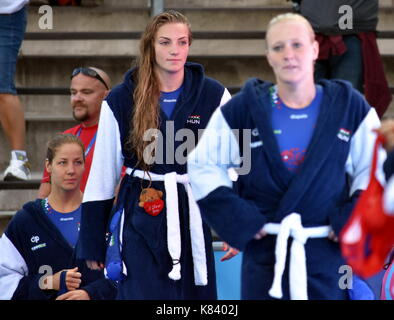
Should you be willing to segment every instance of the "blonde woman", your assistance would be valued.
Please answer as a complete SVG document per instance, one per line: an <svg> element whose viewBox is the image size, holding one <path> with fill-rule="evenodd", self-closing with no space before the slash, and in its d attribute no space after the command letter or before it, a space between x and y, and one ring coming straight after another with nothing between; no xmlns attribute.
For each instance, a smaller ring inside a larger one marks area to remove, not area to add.
<svg viewBox="0 0 394 320"><path fill-rule="evenodd" d="M168 11L158 15L149 22L140 40L140 53L136 67L127 72L122 83L113 89L102 106L93 161L83 201L80 257L86 259L89 266L94 269L103 268L105 263L108 276L120 282L118 299L213 299L217 298L213 255L210 230L201 220L200 213L191 193L186 172L186 156L198 141L198 131L206 126L214 110L231 98L228 91L218 82L205 76L203 66L186 62L192 40L190 26L185 16L175 11ZM110 221L110 240L106 259L105 235L118 178L122 165L128 168L121 184L115 213ZM156 195L154 201L143 201L149 194Z"/></svg>
<svg viewBox="0 0 394 320"><path fill-rule="evenodd" d="M314 63L318 56L319 45L315 40L313 29L306 19L296 14L285 14L276 17L269 23L266 36L267 48L267 59L276 77L276 84L256 79L249 80L240 93L224 106L215 112L207 128L208 132L228 132L229 138L227 143L216 143L213 135L203 135L197 147L189 156L188 170L194 194L203 216L221 238L237 249L243 250L242 281L242 299L348 299L349 294L344 275L351 276L341 255L337 238L349 216L361 190L365 189L369 180L369 171L375 137L373 129L379 127L379 120L376 112L348 82L338 80L314 82ZM249 162L249 172L238 175L238 194L233 192L230 181L224 173L231 167L237 167L242 155L243 163ZM242 138L238 139L231 135L235 128L250 138L249 143L241 149L239 141L248 141ZM229 155L221 163L215 161L218 154ZM244 150L247 145L249 153Z"/></svg>

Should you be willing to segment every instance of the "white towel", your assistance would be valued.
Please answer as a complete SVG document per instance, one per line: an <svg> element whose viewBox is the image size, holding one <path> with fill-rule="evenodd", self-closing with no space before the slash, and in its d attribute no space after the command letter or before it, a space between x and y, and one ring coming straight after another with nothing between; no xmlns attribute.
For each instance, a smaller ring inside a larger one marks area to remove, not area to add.
<svg viewBox="0 0 394 320"><path fill-rule="evenodd" d="M194 276L196 285L204 286L208 284L207 275L207 265L206 260L205 241L203 232L203 228L201 216L199 208L193 196L191 187L189 183L186 186L189 202L190 213L189 216L190 224L190 228L192 247L192 252L194 268Z"/></svg>
<svg viewBox="0 0 394 320"><path fill-rule="evenodd" d="M181 268L180 264L181 246L180 226L179 217L178 198L176 176L176 172L172 172L164 175L164 181L166 193L167 219L167 242L168 250L172 259L173 264L173 268L169 274L169 277L174 280L178 280L181 279Z"/></svg>
<svg viewBox="0 0 394 320"><path fill-rule="evenodd" d="M309 238L319 238L328 237L331 228L327 226L304 228L301 223L301 216L297 213L292 213L285 217L280 224L269 223L265 225L263 229L269 234L273 234L277 235L275 251L276 261L274 271L274 278L272 286L268 293L273 297L279 299L283 297L282 288L282 276L284 271L286 259L288 237L292 236L294 239L291 246L289 279L290 293L291 300L308 300L307 289L307 275L305 249L304 245Z"/></svg>
<svg viewBox="0 0 394 320"><path fill-rule="evenodd" d="M191 239L195 285L204 286L208 284L207 273L207 269L205 245L202 223L201 214L193 195L187 174L180 175L175 172L171 172L164 175L149 173L152 181L164 181L166 193L167 219L167 244L169 252L173 262L173 268L169 274L169 279L178 280L181 278L181 266L179 262L181 253L181 241L179 215L178 200L177 183L182 183L187 191L189 206L190 233ZM144 172L140 170L135 170L133 175L142 179L149 179L148 175ZM126 173L131 174L132 168L127 168Z"/></svg>

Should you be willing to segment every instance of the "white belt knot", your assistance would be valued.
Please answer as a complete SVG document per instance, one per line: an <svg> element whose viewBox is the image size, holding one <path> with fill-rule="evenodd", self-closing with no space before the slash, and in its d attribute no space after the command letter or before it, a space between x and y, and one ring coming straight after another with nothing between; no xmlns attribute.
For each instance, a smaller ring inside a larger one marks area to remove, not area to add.
<svg viewBox="0 0 394 320"><path fill-rule="evenodd" d="M288 237L292 235L293 239L290 251L289 277L290 297L294 300L307 300L307 274L306 267L305 244L308 238L318 238L327 237L331 229L329 226L306 228L302 227L301 216L297 213L292 213L285 217L280 224L269 223L264 226L264 230L269 234L273 234L277 235L275 251L276 260L274 270L274 277L271 289L269 290L269 294L273 297L279 299L283 297L282 288L282 276L284 271L286 259Z"/></svg>
<svg viewBox="0 0 394 320"><path fill-rule="evenodd" d="M139 170L134 171L130 168L127 168L126 173L130 175L133 171L133 176L143 179L149 179L149 175L152 181L164 181L166 193L167 221L167 243L169 252L173 262L173 267L168 275L171 280L179 280L181 277L181 266L180 262L181 250L181 240L178 201L177 182L184 185L188 196L189 212L189 224L191 240L195 285L204 286L208 284L207 273L207 268L205 246L205 241L201 216L199 208L194 198L187 174L180 175L175 172L171 172L163 175L152 173L147 174L146 172Z"/></svg>

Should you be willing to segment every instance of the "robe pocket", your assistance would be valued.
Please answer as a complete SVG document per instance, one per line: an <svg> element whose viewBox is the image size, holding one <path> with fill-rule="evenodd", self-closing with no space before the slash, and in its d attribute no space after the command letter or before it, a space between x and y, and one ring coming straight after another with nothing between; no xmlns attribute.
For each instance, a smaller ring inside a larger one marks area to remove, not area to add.
<svg viewBox="0 0 394 320"><path fill-rule="evenodd" d="M147 213L143 208L138 206L138 201L134 207L134 211L132 217L132 224L136 231L138 233L144 238L150 248L155 249L166 246L166 205L163 209L157 216L153 216Z"/></svg>

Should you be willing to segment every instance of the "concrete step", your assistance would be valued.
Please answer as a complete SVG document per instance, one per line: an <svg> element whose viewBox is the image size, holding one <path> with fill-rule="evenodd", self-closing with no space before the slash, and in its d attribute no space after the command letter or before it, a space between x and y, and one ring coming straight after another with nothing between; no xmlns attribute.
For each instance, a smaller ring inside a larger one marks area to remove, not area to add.
<svg viewBox="0 0 394 320"><path fill-rule="evenodd" d="M71 114L71 106L67 111L65 108L64 114L58 114L53 112L46 114L38 111L34 112L25 112L25 119L27 123L36 123L40 125L45 125L50 122L62 123L66 122L71 124L71 126L75 124ZM240 86L229 86L225 86L229 89L232 94L234 94L239 91ZM385 115L388 116L392 116L394 111L394 106L392 102ZM58 96L48 96L44 98L49 101L53 100L58 98ZM29 108L35 106L34 104L27 103L23 104ZM273 81L273 79L268 79L266 76L264 79L269 81ZM46 107L50 104L46 103ZM22 101L28 100L22 99ZM65 104L62 106L66 106L66 102Z"/></svg>
<svg viewBox="0 0 394 320"><path fill-rule="evenodd" d="M64 110L62 114L53 112L53 111L47 113L43 113L38 110L31 112L25 112L25 120L29 122L41 122L56 121L58 122L63 121L72 122L73 120L71 113L71 107L68 109L64 107L67 106L68 98L64 96L65 103L61 106ZM22 101L28 101L30 102L23 105L29 109L37 105L33 103L35 96L20 96ZM240 85L236 84L238 85L232 86L227 84L226 87L232 94L236 94L242 86L244 82ZM49 95L47 96L41 96L46 102L44 106L49 106L51 105L50 101L54 100L58 100L59 96L53 96ZM268 81L274 82L274 79L269 79L272 77L258 77L264 79ZM394 87L391 87L391 91L393 94ZM245 81L249 78L248 77ZM27 99L23 98L26 97Z"/></svg>
<svg viewBox="0 0 394 320"><path fill-rule="evenodd" d="M52 6L53 9L61 8L66 10L70 9L71 10L75 9L84 10L107 10L105 11L113 10L117 10L119 9L124 10L125 8L142 9L150 8L151 0L82 0L82 6ZM43 5L37 1L36 1L30 0L30 8L33 8L37 9ZM94 3L94 5L91 4Z"/></svg>
<svg viewBox="0 0 394 320"><path fill-rule="evenodd" d="M25 57L55 57L59 58L72 57L76 58L96 56L105 58L126 57L134 57L138 55L138 40L87 40L83 41L75 40L57 40L45 41L40 40L36 41L24 41L21 49L20 56ZM237 40L220 40L195 40L191 46L189 55L191 58L200 57L241 57L245 58L258 57L264 57L266 48L265 42L259 39ZM378 39L378 44L379 50L382 56L394 56L394 39Z"/></svg>
<svg viewBox="0 0 394 320"><path fill-rule="evenodd" d="M15 213L15 211L0 211L0 219L8 218L13 216Z"/></svg>
<svg viewBox="0 0 394 320"><path fill-rule="evenodd" d="M0 217L0 235L1 237L4 232L8 224L11 219L11 217L9 216L5 217Z"/></svg>
<svg viewBox="0 0 394 320"><path fill-rule="evenodd" d="M30 8L27 30L27 34L32 32L36 33L40 33L44 36L51 33L62 32L132 32L130 31L139 32L143 31L150 17L148 10L134 9L128 9L117 11L99 11L92 9L68 8L54 7L54 17L52 29L48 30L44 30L40 29L39 20L41 16L35 11ZM265 30L270 19L276 15L282 13L290 11L288 7L276 8L265 8L261 10L254 8L243 7L242 10L229 8L209 9L188 9L186 8L179 10L188 17L192 27L192 31L247 31L256 30L261 31ZM379 21L377 30L394 30L392 10L381 9L379 13ZM73 21L72 25L69 21Z"/></svg>
<svg viewBox="0 0 394 320"><path fill-rule="evenodd" d="M394 9L392 8L385 8L379 10L379 14L378 19L379 17L377 28L377 30L383 31L384 30L393 30L394 22L393 18L394 16Z"/></svg>
<svg viewBox="0 0 394 320"><path fill-rule="evenodd" d="M123 78L124 73L129 69L133 62L129 57L116 57L115 59L96 56L93 55L80 58L73 57L60 59L56 57L25 57L21 56L18 60L17 64L15 81L17 87L68 87L70 84L70 80L71 74L74 68L82 66L96 66L106 71L111 78L113 84L119 83Z"/></svg>
<svg viewBox="0 0 394 320"><path fill-rule="evenodd" d="M54 118L54 121L26 121L26 143L29 160L33 171L42 172L44 166L44 162L46 151L46 143L55 133L63 131L77 124L72 120L64 120L60 121ZM0 154L0 179L3 175L3 172L9 163L10 155L10 148L4 136L3 131L0 131L0 150L4 150ZM2 203L1 199L0 203Z"/></svg>
<svg viewBox="0 0 394 320"><path fill-rule="evenodd" d="M95 57L77 58L64 58L60 64L58 59L54 57L50 58L29 58L23 57L18 61L16 81L17 87L52 88L60 87L64 91L65 95L22 95L20 96L24 103L27 112L33 115L43 114L54 115L68 115L70 111L67 89L70 83L70 74L74 67L79 66L94 65L107 70L111 77L113 86L122 81L124 74L130 67L132 63L130 58L126 57L112 58ZM207 75L219 80L227 87L241 86L249 77L257 77L268 80L273 81L274 79L272 71L264 57L256 57L192 57L188 60L200 63L204 66ZM394 86L394 60L389 56L384 56L383 62L387 78L391 86ZM40 68L45 63L45 69Z"/></svg>
<svg viewBox="0 0 394 320"><path fill-rule="evenodd" d="M239 8L251 7L256 8L279 7L287 7L291 8L291 3L280 0L165 0L165 8L223 8L221 9L230 8L232 9Z"/></svg>
<svg viewBox="0 0 394 320"><path fill-rule="evenodd" d="M21 57L18 61L17 67L16 82L16 87L55 88L67 88L70 84L70 76L73 69L78 66L86 66L93 65L101 68L107 71L112 80L112 84L115 85L123 80L124 74L133 65L133 60L129 57L121 57L111 58L91 56L90 57L78 58L72 57L59 59L56 57ZM237 57L189 57L190 61L201 63L204 67L207 75L217 79L227 86L239 86L249 77L258 77L269 80L273 79L272 71L262 53L260 56L252 57L247 57L243 56ZM58 98L61 100L51 100L48 107L42 107L46 102L46 95L35 95L34 100L35 109L27 110L32 112L39 111L43 108L43 113L48 113L53 109L51 105L59 106L63 105L62 109L69 113L69 103L64 97ZM383 56L382 58L386 75L391 86L394 86L394 59L390 56ZM45 64L45 68L41 67Z"/></svg>
<svg viewBox="0 0 394 320"><path fill-rule="evenodd" d="M72 110L70 104L70 100L68 96L64 96L54 95L47 96L39 95L41 96L29 95L21 95L20 98L23 105L25 109L25 119L28 121L36 121L40 119L44 119L48 121L72 121Z"/></svg>
<svg viewBox="0 0 394 320"><path fill-rule="evenodd" d="M277 7L291 7L291 2L282 0L165 0L164 3L165 8L224 8L222 9L231 8L237 8L252 7L256 8ZM98 10L113 10L129 8L151 8L151 0L99 0L96 2L102 2L97 6L89 7L87 8ZM394 5L392 0L379 0L379 7L386 8L392 8ZM63 9L75 9L75 7L67 7ZM38 7L39 5L31 5L31 7ZM79 8L86 8L84 7L76 7ZM56 5L54 8L58 8Z"/></svg>
<svg viewBox="0 0 394 320"><path fill-rule="evenodd" d="M291 7L291 1L277 0L166 0L164 5L168 8L185 8L183 7L192 8L234 8L253 7L257 8L276 7ZM379 7L384 8L393 8L394 4L392 0L379 0Z"/></svg>
<svg viewBox="0 0 394 320"><path fill-rule="evenodd" d="M116 9L122 3L129 7L133 1L104 1L102 6L94 8L66 7L53 7L54 17L54 25L52 30L40 30L38 21L41 17L36 7L30 7L26 38L22 45L21 56L30 57L44 56L49 57L87 57L93 55L104 57L134 57L138 52L138 38L137 34L143 30L149 18L149 1L140 2L132 8ZM245 31L264 31L269 20L279 13L287 11L291 8L290 2L265 0L261 1L231 0L175 1L166 1L166 7L178 8L187 15L192 25L192 30L196 32ZM244 56L249 57L258 56L264 48L257 39L243 40L199 39L194 42L191 51L191 57L208 56ZM79 40L71 40L70 36L78 36L78 32L134 32L131 39L119 38L97 40L93 39ZM392 3L386 1L380 12L378 30L394 30L393 11L386 8ZM379 39L379 46L383 55L392 55L394 51L394 46L391 39ZM62 38L61 32L68 32L67 39L49 40L30 40L48 37L52 34Z"/></svg>
<svg viewBox="0 0 394 320"><path fill-rule="evenodd" d="M40 29L41 23L39 23L44 16L38 12L38 8L30 6L28 10L28 22L26 32L40 32L44 33L57 32L96 31L106 31L110 30L115 31L142 31L150 17L148 8L143 9L137 8L133 8L118 10L111 10L102 7L92 8L70 7L53 7L53 20L52 29Z"/></svg>
<svg viewBox="0 0 394 320"><path fill-rule="evenodd" d="M115 59L103 59L99 58L89 59L63 59L60 65L57 58L48 59L44 58L23 58L18 62L17 87L25 87L26 91L30 87L45 90L45 88L53 88L57 91L62 90L63 94L20 94L21 101L25 109L25 116L28 121L38 121L42 120L51 121L71 121L71 110L69 96L67 88L70 82L69 75L74 67L80 65L95 65L109 71L114 85L122 81L125 72L130 66L130 59L126 58ZM227 87L240 87L249 77L256 77L274 82L274 77L272 71L265 58L258 57L256 58L208 58L190 59L193 61L201 63L204 67L207 75L213 77L221 82ZM383 61L389 83L394 87L394 60L386 56ZM47 66L44 70L40 66L44 64Z"/></svg>
<svg viewBox="0 0 394 320"><path fill-rule="evenodd" d="M21 182L20 184L28 185L23 187L19 186L15 187L15 183L9 183L11 182L4 183L2 180L0 183L0 236L1 236L9 222L17 211L22 207L25 202L31 201L37 198L37 191L39 179L41 179L42 173L37 171L32 173L32 177L33 181L29 181L29 183L25 183ZM0 179L4 178L3 177L1 172ZM6 190L4 184L8 185ZM29 185L33 187L31 189ZM14 189L8 189L12 187Z"/></svg>
<svg viewBox="0 0 394 320"><path fill-rule="evenodd" d="M53 7L53 22L52 29L41 29L41 25L40 21L44 17L39 12L37 7L30 7L28 18L27 33L32 32L52 33L53 32L76 32L81 31L90 32L109 31L143 31L150 18L150 11L148 6L140 8L125 7L118 11L115 7L100 7L92 8L70 7ZM253 5L233 6L206 7L185 6L178 9L187 16L190 21L194 31L201 30L235 30L263 30L271 17L282 12L290 11L291 6L287 5L272 7L267 6L263 3L259 8ZM168 4L167 8L174 7Z"/></svg>
<svg viewBox="0 0 394 320"><path fill-rule="evenodd" d="M12 215L21 208L24 203L31 201L37 198L37 190L0 190L0 211L4 217L8 215L6 214Z"/></svg>
<svg viewBox="0 0 394 320"><path fill-rule="evenodd" d="M201 10L181 9L180 11L186 15L190 21L193 31L215 31L222 30L226 31L233 30L265 30L268 23L273 17L281 13L288 12L290 11L288 7L274 8L264 8L260 10L253 8L247 8L232 10L229 8L225 9L209 10L205 9ZM394 10L383 8L379 10L379 19L377 29L381 31L386 30L393 30L394 24L393 18L394 14Z"/></svg>

